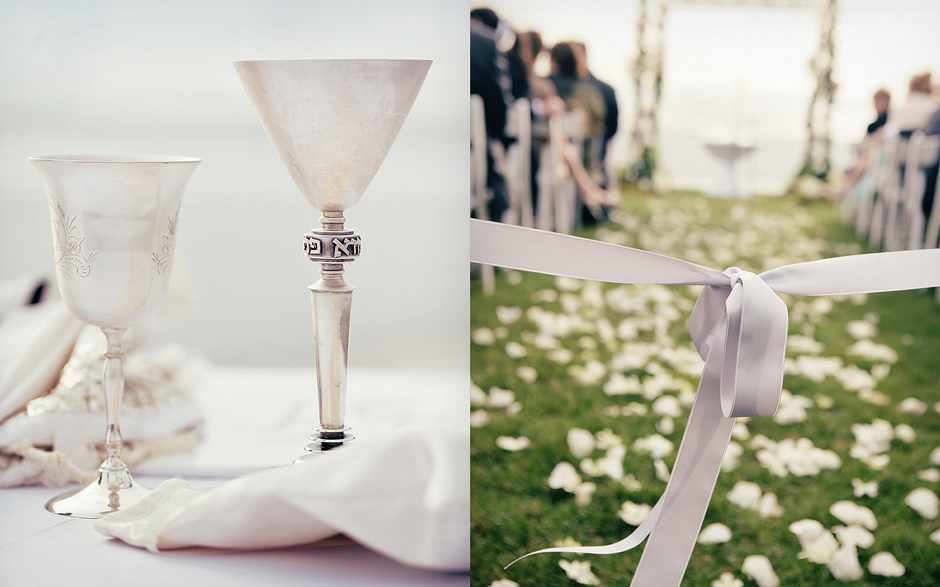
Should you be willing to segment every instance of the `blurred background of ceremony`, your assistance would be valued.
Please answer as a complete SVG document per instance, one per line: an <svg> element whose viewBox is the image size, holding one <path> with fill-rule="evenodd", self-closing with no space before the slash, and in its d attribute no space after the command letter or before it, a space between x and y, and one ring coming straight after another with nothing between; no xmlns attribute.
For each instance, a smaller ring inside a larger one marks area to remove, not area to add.
<svg viewBox="0 0 940 587"><path fill-rule="evenodd" d="M940 75L940 40L936 23L940 21L940 3L924 0L830 2L826 0L601 0L577 6L562 0L472 0L471 8L491 8L501 20L500 33L538 31L545 50L536 65L536 74L547 76L550 68L548 52L557 42L576 41L585 44L589 72L614 87L619 107L619 129L609 144L608 165L616 175L627 178L640 156L630 142L637 123L637 61L642 49L645 58L642 107L648 109L658 59L661 55L661 95L657 105L658 132L654 186L660 189L720 190L724 163L708 153L705 144L733 142L755 148L739 164L738 179L742 193L782 195L800 170L806 156L808 115L818 83L810 62L816 61L824 68L827 26L833 22L831 79L834 83L829 125L831 180L836 182L851 164L868 124L876 118L871 96L881 87L891 92L893 110L904 104L911 76L929 71Z"/></svg>

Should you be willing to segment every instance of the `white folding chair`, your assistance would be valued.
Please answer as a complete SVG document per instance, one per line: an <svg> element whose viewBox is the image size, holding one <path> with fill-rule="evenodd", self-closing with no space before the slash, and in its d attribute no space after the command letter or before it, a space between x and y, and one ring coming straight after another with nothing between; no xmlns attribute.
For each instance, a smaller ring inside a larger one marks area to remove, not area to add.
<svg viewBox="0 0 940 587"><path fill-rule="evenodd" d="M917 131L912 136L909 143L907 160L905 165L904 202L905 222L903 228L906 233L906 249L917 249L922 248L924 242L926 219L924 215L922 205L926 180L926 169L936 164L940 155L940 136L926 137L921 131Z"/></svg>
<svg viewBox="0 0 940 587"><path fill-rule="evenodd" d="M515 101L509 112L507 127L507 132L516 138L516 142L511 145L506 155L506 177L511 199L509 217L513 223L532 228L535 224L532 203L531 176L531 160L532 136L530 103L527 99L522 98Z"/></svg>
<svg viewBox="0 0 940 587"><path fill-rule="evenodd" d="M483 101L479 95L470 94L471 124L471 209L479 219L489 220L488 205L491 195L487 187L487 155L488 141L485 124L485 115ZM495 272L492 265L480 265L482 286L484 293L488 295L495 291Z"/></svg>

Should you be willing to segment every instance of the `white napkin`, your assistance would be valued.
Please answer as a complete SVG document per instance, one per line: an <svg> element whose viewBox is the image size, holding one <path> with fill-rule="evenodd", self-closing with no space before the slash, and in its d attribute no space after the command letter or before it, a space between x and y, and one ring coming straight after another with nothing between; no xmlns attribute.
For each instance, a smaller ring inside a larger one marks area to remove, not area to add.
<svg viewBox="0 0 940 587"><path fill-rule="evenodd" d="M195 547L246 549L268 549L310 543L340 533L377 552L408 565L443 571L468 571L470 566L469 431L458 427L426 426L401 429L379 438L357 441L306 463L271 469L241 477L209 490L199 491L180 479L172 479L159 485L149 496L128 509L105 516L95 523L95 528L103 534L152 551Z"/></svg>

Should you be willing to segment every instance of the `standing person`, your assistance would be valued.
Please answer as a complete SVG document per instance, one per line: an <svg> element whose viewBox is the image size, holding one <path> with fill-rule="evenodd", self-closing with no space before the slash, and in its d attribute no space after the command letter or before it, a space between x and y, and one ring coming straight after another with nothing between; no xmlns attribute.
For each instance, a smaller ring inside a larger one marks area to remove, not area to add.
<svg viewBox="0 0 940 587"><path fill-rule="evenodd" d="M596 140L601 173L603 178L599 185L605 188L609 187L609 177L607 172L606 157L609 143L618 130L619 120L619 110L615 92L612 86L594 76L591 72L587 63L586 48L583 42L571 43L575 49L579 65L579 76L595 87L603 98L605 108L604 127L603 135Z"/></svg>
<svg viewBox="0 0 940 587"><path fill-rule="evenodd" d="M866 137L870 136L882 128L887 122L891 96L888 90L884 88L881 88L875 92L873 99L876 112L876 120L867 127Z"/></svg>
<svg viewBox="0 0 940 587"><path fill-rule="evenodd" d="M489 27L482 21L493 11L479 13L487 9L478 9L472 12L470 36L470 92L479 96L483 99L486 131L487 135L487 188L491 194L487 207L489 219L499 221L504 213L509 207L508 193L504 177L497 169L490 143L495 141L502 142L506 141L505 130L508 109L507 96L509 88L509 75L506 69L507 59L498 49L495 39L495 27Z"/></svg>

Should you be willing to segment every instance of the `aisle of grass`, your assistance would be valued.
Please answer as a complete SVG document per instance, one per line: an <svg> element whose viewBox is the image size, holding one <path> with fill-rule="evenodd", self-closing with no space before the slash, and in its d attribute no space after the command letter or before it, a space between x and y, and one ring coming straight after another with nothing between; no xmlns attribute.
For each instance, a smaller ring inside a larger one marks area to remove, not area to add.
<svg viewBox="0 0 940 587"><path fill-rule="evenodd" d="M472 284L472 380L477 387L471 440L472 524L472 585L484 587L504 577L524 586L576 585L559 565L560 560L587 561L601 585L628 585L643 548L612 556L541 555L528 558L505 571L501 568L520 555L570 538L585 545L614 543L634 529L617 515L624 502L653 505L665 488L650 454L644 454L635 442L657 434L678 446L701 368L685 326L698 290L692 287L628 286L575 282L541 275L499 271L495 296L483 296L477 279ZM873 546L857 549L864 576L850 585L930 585L940 583L940 546L929 538L940 526L940 519L925 519L903 501L914 488L940 489L940 474L929 455L940 443L940 310L928 291L909 291L840 299L784 297L790 309L790 365L783 386L807 407L805 420L782 424L770 418L752 419L735 434L742 453L737 468L721 473L704 524L723 523L732 530L731 542L696 546L683 586L710 586L725 571L749 585L757 585L740 570L745 556L767 555L783 585L841 585L826 565L799 558L801 547L788 525L802 519L818 520L826 529L842 524L828 509L843 499L871 509L878 521ZM707 199L688 193L660 197L626 194L623 218L582 234L723 269L733 265L752 271L828 256L865 252L829 205L797 205L780 198L760 198L745 202ZM838 454L840 466L801 476L769 469L759 462L759 434L774 442L807 438L815 447ZM890 423L892 434L884 468L873 467L882 456L859 460L852 424L870 424L880 418ZM731 503L726 494L741 480L756 483L764 493L775 492L783 511L778 517L765 517ZM573 464L583 482L596 484L588 504L578 505L574 493L549 487L548 477L562 460ZM889 578L870 574L867 565L874 553L888 551L907 568L903 577ZM566 440L573 427L593 434L597 445L584 463ZM853 479L878 482L878 497L853 496ZM871 358L847 353L866 328ZM498 438L528 439L530 446L514 451L496 446ZM927 404L922 415L908 411L911 396ZM670 424L662 413L678 405L682 412ZM825 374L835 361L841 361L841 371ZM609 473L590 470L600 460ZM662 460L672 469L674 449ZM846 330L849 324L862 329L853 336ZM622 455L623 477L614 464Z"/></svg>

